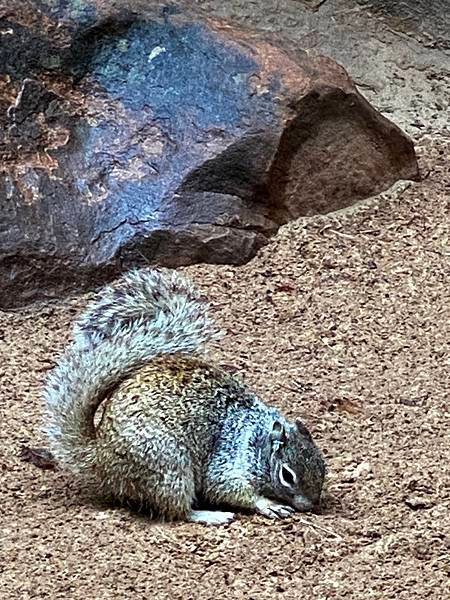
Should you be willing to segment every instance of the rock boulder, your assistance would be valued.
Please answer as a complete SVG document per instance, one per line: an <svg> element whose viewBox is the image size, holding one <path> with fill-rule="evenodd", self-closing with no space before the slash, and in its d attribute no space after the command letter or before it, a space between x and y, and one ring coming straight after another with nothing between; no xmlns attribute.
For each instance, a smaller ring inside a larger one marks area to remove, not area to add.
<svg viewBox="0 0 450 600"><path fill-rule="evenodd" d="M105 281L129 266L145 262L173 267L201 261L239 264L249 260L281 224L298 217L334 211L386 189L397 180L417 178L416 158L411 140L367 103L341 66L326 57L315 58L221 22L199 19L186 10L144 7L153 3L115 3L91 0L58 3L12 0L0 13L0 307L7 308L83 289Z"/></svg>

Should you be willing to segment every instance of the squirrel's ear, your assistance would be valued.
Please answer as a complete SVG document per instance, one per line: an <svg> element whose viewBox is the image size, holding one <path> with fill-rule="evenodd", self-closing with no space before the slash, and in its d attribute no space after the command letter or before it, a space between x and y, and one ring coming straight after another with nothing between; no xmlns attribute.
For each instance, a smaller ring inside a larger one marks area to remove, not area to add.
<svg viewBox="0 0 450 600"><path fill-rule="evenodd" d="M286 440L286 434L284 426L279 421L275 421L273 424L271 435L271 441L273 442L277 442L280 444L284 443Z"/></svg>
<svg viewBox="0 0 450 600"><path fill-rule="evenodd" d="M311 434L305 425L298 419L297 418L296 423L297 431L302 435L311 440L312 440L312 438Z"/></svg>

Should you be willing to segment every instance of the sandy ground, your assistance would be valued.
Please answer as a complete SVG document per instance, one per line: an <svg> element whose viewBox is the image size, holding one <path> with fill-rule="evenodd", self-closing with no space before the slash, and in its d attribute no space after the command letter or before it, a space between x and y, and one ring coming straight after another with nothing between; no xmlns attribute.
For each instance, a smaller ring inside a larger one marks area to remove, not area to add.
<svg viewBox="0 0 450 600"><path fill-rule="evenodd" d="M68 336L71 322L86 298L0 316L1 403L1 598L101 599L134 598L180 599L247 598L384 598L445 600L450 569L448 348L450 299L445 251L448 235L448 147L438 135L433 140L423 137L418 148L424 180L340 215L299 221L284 228L252 263L240 268L200 266L185 269L211 299L217 319L229 331L225 341L211 351L215 360L235 367L268 401L305 420L325 453L329 469L327 498L322 515L299 515L287 521L272 522L256 516L242 516L228 527L210 528L189 524L158 524L123 509L105 504L62 472L43 471L19 459L21 445L42 446L40 386Z"/></svg>

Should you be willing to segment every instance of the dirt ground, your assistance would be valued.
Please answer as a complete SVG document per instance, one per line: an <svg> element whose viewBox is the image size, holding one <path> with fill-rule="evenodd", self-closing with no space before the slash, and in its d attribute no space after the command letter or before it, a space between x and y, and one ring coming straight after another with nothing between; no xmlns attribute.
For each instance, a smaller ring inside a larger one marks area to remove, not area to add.
<svg viewBox="0 0 450 600"><path fill-rule="evenodd" d="M197 3L220 16L230 16L263 30L280 29L311 52L325 52L346 66L371 102L416 138L423 182L397 185L395 190L338 215L300 220L285 227L251 263L243 267L196 266L185 269L211 300L215 316L229 334L211 353L214 360L234 367L265 399L306 422L324 453L328 464L327 495L322 515L298 515L288 520L273 522L257 516L242 516L228 527L208 528L191 524L157 524L140 515L106 504L66 474L38 468L20 460L21 447L46 445L40 431L42 415L41 384L69 335L71 323L87 297L0 315L0 598L68 600L151 599L210 600L217 598L263 600L271 598L442 600L450 598L450 433L449 378L450 300L448 251L450 172L450 138L444 131L448 93L440 38L433 41L428 32L445 20L442 10L426 11L429 18L405 21L402 14L383 23L342 0L274 1L207 0ZM361 0L359 4L377 7L382 2ZM299 13L309 3L313 7L305 18ZM415 3L410 0L397 4L405 9Z"/></svg>
<svg viewBox="0 0 450 600"><path fill-rule="evenodd" d="M158 524L123 509L106 505L64 473L41 470L19 459L21 445L45 445L40 432L42 409L39 394L43 378L69 335L70 324L86 298L0 316L1 362L1 552L0 597L7 599L45 598L58 599L155 599L272 598L384 598L445 600L450 571L448 346L450 297L445 249L448 236L448 146L437 136L422 139L418 147L424 180L382 196L340 215L301 220L285 227L252 263L240 268L200 266L185 269L211 299L215 315L229 335L212 353L215 360L233 366L269 401L307 422L324 452L329 468L327 498L321 515L299 515L287 521L272 522L256 516L242 516L228 527L208 528L191 524Z"/></svg>

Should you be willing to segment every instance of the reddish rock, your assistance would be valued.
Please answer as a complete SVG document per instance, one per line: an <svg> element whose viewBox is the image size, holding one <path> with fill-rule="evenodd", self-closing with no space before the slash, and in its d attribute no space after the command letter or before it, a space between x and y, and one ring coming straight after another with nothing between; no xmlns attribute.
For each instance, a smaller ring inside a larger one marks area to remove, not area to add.
<svg viewBox="0 0 450 600"><path fill-rule="evenodd" d="M249 260L281 224L295 217L334 211L385 189L399 179L417 178L417 163L411 140L365 101L342 68L327 57L314 58L222 23L197 20L187 13L138 9L120 9L120 3L94 2L67 2L56 10L39 1L13 0L9 8L1 11L0 54L0 306L6 308L92 286L113 276L123 269L142 262L173 266L202 261L239 264Z"/></svg>

